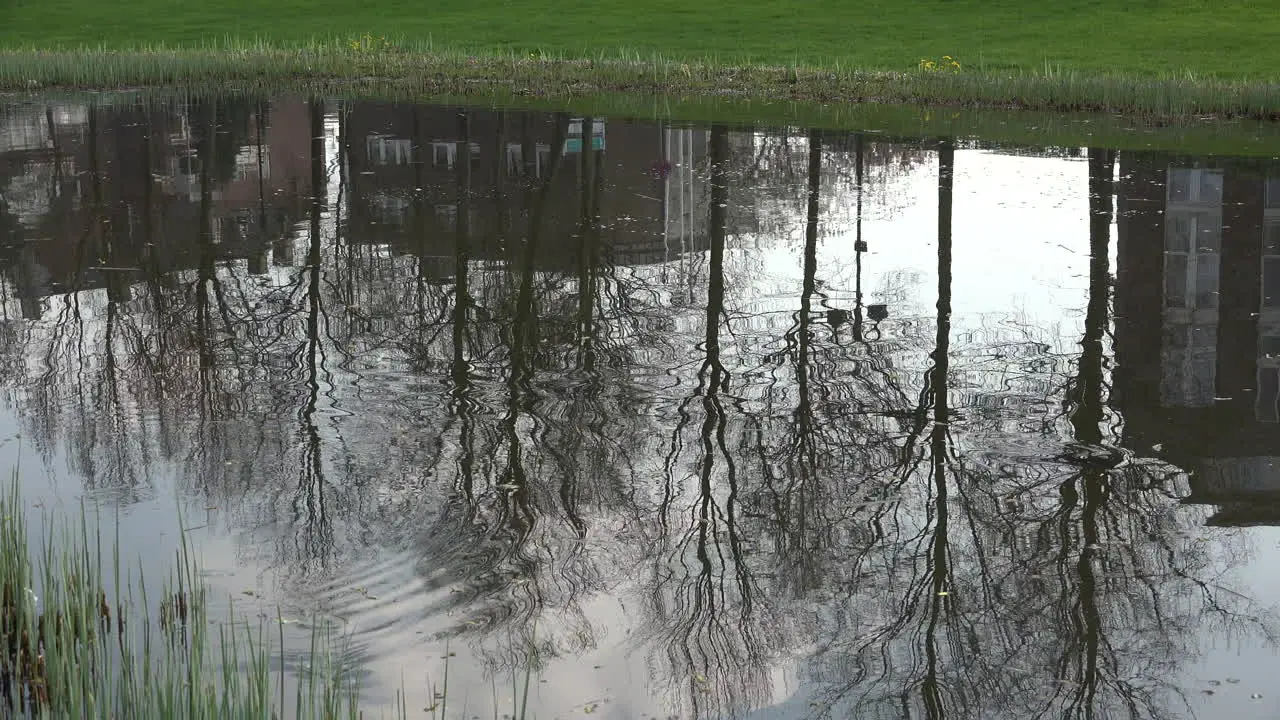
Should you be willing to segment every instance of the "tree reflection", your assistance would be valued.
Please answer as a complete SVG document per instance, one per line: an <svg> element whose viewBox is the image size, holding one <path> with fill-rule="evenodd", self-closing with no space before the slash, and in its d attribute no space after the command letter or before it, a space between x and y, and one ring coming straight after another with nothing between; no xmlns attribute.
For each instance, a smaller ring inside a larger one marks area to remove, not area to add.
<svg viewBox="0 0 1280 720"><path fill-rule="evenodd" d="M331 552L332 538L331 522L326 505L326 480L320 427L317 413L322 383L328 384L325 353L322 341L322 327L327 325L321 284L323 267L322 244L322 218L325 211L328 177L324 156L325 131L322 108L317 100L309 102L311 149L311 180L312 196L308 237L308 249L305 269L306 285L305 341L300 351L306 393L300 416L303 439L303 463L293 504L294 522L304 525L302 545L298 552L301 559L318 564L317 571L324 571Z"/></svg>
<svg viewBox="0 0 1280 720"><path fill-rule="evenodd" d="M664 465L662 492L656 519L661 527L649 593L656 624L656 639L665 657L674 687L682 687L681 697L672 698L696 718L736 714L760 702L767 672L767 641L762 634L766 613L756 605L757 581L745 558L747 541L739 524L743 474L736 455L734 381L723 360L722 333L727 323L725 261L729 202L729 132L718 124L710 130L708 168L710 177L709 238L705 311L702 320L701 358L692 392L680 402Z"/></svg>
<svg viewBox="0 0 1280 720"><path fill-rule="evenodd" d="M1081 355L1064 397L1068 453L1046 446L1037 460L993 467L967 448L968 422L949 411L950 219L953 152L945 142L939 150L939 281L935 347L920 404L921 410L904 445L904 457L912 457L913 437L925 437L923 465L904 463L905 479L926 471L928 493L914 500L908 483L888 514L898 530L879 539L870 554L886 556L884 576L864 575L849 584L851 625L833 638L815 655L814 680L822 687L816 707L829 717L851 712L860 717L1020 717L1169 716L1170 680L1180 660L1195 652L1193 622L1206 615L1269 635L1270 631L1253 623L1259 609L1240 596L1228 594L1204 573L1206 559L1185 538L1186 526L1170 503L1172 472L1162 465L1128 460L1108 443L1106 347L1108 321L1112 154L1095 150L1090 157L1090 290Z"/></svg>
<svg viewBox="0 0 1280 720"><path fill-rule="evenodd" d="M473 642L494 668L525 661L533 634L542 659L598 648L607 638L591 600L626 598L633 648L647 653L660 700L683 717L739 717L776 699L775 669L799 656L804 716L911 717L1159 717L1172 711L1166 690L1203 621L1268 630L1258 609L1216 584L1205 550L1184 538L1192 516L1175 511L1178 470L1118 450L1110 398L1110 269L1114 152L1089 151L1089 289L1079 353L1072 370L1028 370L1060 413L1028 431L1028 398L978 408L986 370L1016 367L953 321L953 268L964 249L952 236L956 147L937 141L937 246L923 264L938 280L917 307L909 277L872 268L862 230L911 204L907 183L929 157L921 142L895 143L835 132L679 128L685 186L675 187L667 154L648 167L653 125L621 126L605 150L601 118L350 103L265 103L219 98L192 104L87 110L85 149L51 130L54 177L42 233L62 222L66 266L31 242L7 195L0 202L9 299L0 352L18 405L48 454L65 445L89 486L142 494L156 472L173 473L241 528L274 528L276 543L261 543L290 592L324 594L333 609L359 617L375 599L351 592L380 580L420 588L395 599L412 607L370 631L402 643L404 614L427 616L437 637ZM62 200L65 178L83 161L82 195ZM695 230L670 220L677 213L699 218Z"/></svg>
<svg viewBox="0 0 1280 720"><path fill-rule="evenodd" d="M936 338L931 359L933 365L924 391L933 411L929 439L932 489L931 504L935 520L926 561L927 623L923 633L926 668L919 690L926 717L938 720L947 716L948 706L955 707L958 703L949 697L956 689L943 686L940 680L938 636L943 624L958 631L956 607L950 596L953 589L951 580L952 562L949 552L949 435L950 421L948 387L952 270L952 219L954 164L954 147L945 139L939 147L938 214L938 283L936 313ZM959 636L952 636L952 651L957 650ZM904 694L902 703L905 709L912 704Z"/></svg>

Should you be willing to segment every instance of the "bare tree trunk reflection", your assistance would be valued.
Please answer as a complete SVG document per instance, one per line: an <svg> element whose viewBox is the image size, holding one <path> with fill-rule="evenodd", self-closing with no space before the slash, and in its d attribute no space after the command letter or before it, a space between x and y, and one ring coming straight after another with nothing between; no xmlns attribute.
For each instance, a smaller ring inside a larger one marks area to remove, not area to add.
<svg viewBox="0 0 1280 720"><path fill-rule="evenodd" d="M594 177L596 168L592 160L596 154L593 149L591 139L592 118L588 116L582 120L583 136L580 171L580 216L579 229L580 237L578 279L578 306L579 368L587 373L595 372L594 318L596 279L594 271L598 260L597 235L597 221L595 209Z"/></svg>
<svg viewBox="0 0 1280 720"><path fill-rule="evenodd" d="M149 371L148 378L151 382L151 392L163 408L164 387L172 366L171 346L172 336L168 323L163 322L166 307L160 249L156 247L157 237L155 218L157 213L155 191L153 147L156 136L155 112L144 109L144 137L141 147L140 175L142 247L140 254L143 290L150 302L150 311L156 317L158 326L151 336L154 347L148 348L150 343L143 341L136 343L136 352L141 356ZM170 424L170 413L163 410L157 414L158 434L161 455L167 457L172 451Z"/></svg>
<svg viewBox="0 0 1280 720"><path fill-rule="evenodd" d="M198 352L199 362L200 416L205 423L215 420L215 362L213 343L212 301L210 297L210 286L216 282L213 234L212 168L214 163L217 126L216 122L217 100L206 103L195 123L200 132L197 148L199 187L199 259L195 291L196 321L193 340Z"/></svg>
<svg viewBox="0 0 1280 720"><path fill-rule="evenodd" d="M811 384L813 328L813 297L816 291L817 253L822 163L822 135L820 130L811 130L809 136L806 214L802 288L794 342L796 346L795 368L797 388L797 405L795 411L795 438L789 464L791 470L788 488L790 563L795 568L797 579L793 592L801 595L817 586L818 575L809 551L811 523L821 519L811 518L821 494L817 481L818 460L816 443L819 430L815 424Z"/></svg>
<svg viewBox="0 0 1280 720"><path fill-rule="evenodd" d="M49 135L54 161L54 174L55 182L60 181L62 172L63 154L60 140L58 134L53 112L53 106L49 104L45 104L45 113L46 127Z"/></svg>
<svg viewBox="0 0 1280 720"><path fill-rule="evenodd" d="M269 227L266 199L266 188L268 167L265 156L266 150L264 139L267 122L267 102L260 100L254 105L255 135L254 139L257 170L257 228L256 237L250 248L248 258L248 272L252 275L264 275L267 271L267 263Z"/></svg>
<svg viewBox="0 0 1280 720"><path fill-rule="evenodd" d="M1080 537L1079 554L1074 566L1075 578L1063 578L1064 589L1075 585L1076 599L1069 612L1070 625L1069 648L1060 671L1070 672L1061 678L1071 690L1063 717L1093 718L1098 711L1096 700L1106 681L1103 667L1106 644L1099 602L1099 583L1095 569L1103 537L1099 527L1110 495L1107 467L1088 462L1080 473L1070 475L1060 487L1062 528L1061 542L1064 554L1076 546L1070 520L1079 506ZM1112 220L1114 151L1089 149L1089 295L1077 374L1067 389L1065 401L1075 441L1088 451L1099 452L1104 440L1104 344L1110 298L1109 240ZM1129 693L1124 687L1118 687L1122 696Z"/></svg>
<svg viewBox="0 0 1280 720"><path fill-rule="evenodd" d="M599 417L600 376L597 367L597 327L596 316L600 253L598 193L597 181L601 174L602 153L595 150L592 140L595 120L589 116L582 119L582 146L579 169L579 217L577 227L579 242L577 250L577 308L574 337L577 360L576 368L581 374L582 382L573 402L577 422L586 425L569 431L573 441L564 451L551 451L562 469L562 478L559 489L561 508L579 538L586 538L587 526L579 511L582 488L583 438L600 434Z"/></svg>
<svg viewBox="0 0 1280 720"><path fill-rule="evenodd" d="M719 549L715 540L719 519L716 513L715 489L712 484L724 420L724 410L720 401L720 392L727 389L728 376L721 361L720 328L725 316L724 254L726 235L726 210L728 202L728 182L724 172L727 158L727 130L721 126L712 128L711 147L711 187L709 272L703 343L705 357L699 376L702 399L703 423L699 434L701 462L696 510L696 556L700 571L691 588L693 598L684 650L688 667L699 669L686 679L695 717L701 717L701 687L696 678L709 672L726 659L714 656L716 630L723 620L717 601L719 597L716 567L712 560L712 552ZM703 634L710 635L711 644L705 642Z"/></svg>
<svg viewBox="0 0 1280 720"><path fill-rule="evenodd" d="M507 460L500 484L510 488L508 521L519 545L533 529L536 516L523 463L523 446L520 435L520 418L531 411L535 396L532 385L534 355L540 331L535 303L534 284L538 254L548 199L562 161L567 117L557 115L553 139L550 167L530 210L529 228L522 255L517 269L519 281L511 330L510 367L507 386L508 406L502 424L507 444Z"/></svg>
<svg viewBox="0 0 1280 720"><path fill-rule="evenodd" d="M675 685L683 687L683 700L694 718L730 715L755 702L763 688L765 665L756 628L755 586L745 559L738 521L739 467L734 455L730 386L731 374L723 362L722 333L727 329L726 290L726 254L729 195L729 135L726 126L712 125L709 141L709 239L707 291L696 389L678 406L679 421L670 436L659 519L664 546L661 558L676 564L675 576L654 585L653 602ZM681 457L687 446L693 453L687 472L695 487L684 488ZM686 432L693 427L700 411L695 443L687 443ZM674 511L683 498L689 505ZM666 573L665 566L657 566L655 572Z"/></svg>
<svg viewBox="0 0 1280 720"><path fill-rule="evenodd" d="M304 438L302 473L294 503L294 522L301 520L305 523L302 556L311 561L319 561L321 571L327 568L332 542L326 497L326 480L323 465L323 448L317 416L322 372L327 374L322 339L322 323L327 325L322 303L322 221L327 200L326 188L328 179L325 163L325 146L323 109L319 100L313 99L309 104L311 143L311 198L308 253L305 270L307 281L306 339L302 354L307 394L300 416Z"/></svg>
<svg viewBox="0 0 1280 720"><path fill-rule="evenodd" d="M471 165L467 157L457 167L457 219L454 249L454 292L451 323L452 339L452 358L450 376L452 384L451 400L452 416L459 420L458 476L461 490L469 506L474 502L475 446L475 410L471 399L470 328L476 303L471 294L469 278L471 258L470 216L471 212ZM465 112L460 119L462 143L467 146L470 142L470 118Z"/></svg>
<svg viewBox="0 0 1280 720"><path fill-rule="evenodd" d="M926 666L924 679L920 689L926 716L934 720L947 717L947 700L939 679L940 668L939 637L944 613L949 614L954 609L950 596L949 518L948 441L950 415L948 388L952 269L952 218L954 159L954 148L950 140L943 139L939 148L937 271L938 278L935 345L927 388L932 401L932 426L930 432L930 474L933 490L931 501L934 519L927 566L930 579L927 622L923 637Z"/></svg>
<svg viewBox="0 0 1280 720"><path fill-rule="evenodd" d="M864 182L863 172L864 162L864 135L860 132L854 135L855 149L855 270L855 306L852 331L854 342L864 343L864 299L862 279L863 275L863 256L866 247L863 235L863 204Z"/></svg>

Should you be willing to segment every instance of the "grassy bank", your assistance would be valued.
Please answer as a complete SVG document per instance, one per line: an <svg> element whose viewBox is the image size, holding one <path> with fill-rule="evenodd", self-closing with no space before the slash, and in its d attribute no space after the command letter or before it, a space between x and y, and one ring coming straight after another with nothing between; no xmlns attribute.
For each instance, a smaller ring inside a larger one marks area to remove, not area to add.
<svg viewBox="0 0 1280 720"><path fill-rule="evenodd" d="M920 58L949 54L973 69L1041 70L1047 65L1067 70L1145 75L1191 70L1199 74L1255 79L1274 76L1280 54L1273 39L1280 35L1280 21L1273 3L1256 0L1139 0L1127 3L1075 0L1042 3L1014 0L710 0L694 3L665 0L469 0L379 0L370 4L337 0L212 0L202 3L175 3L170 0L0 0L5 19L0 30L0 47L62 49L103 44L115 49L155 45L194 47L231 38L260 38L274 46L287 47L367 33L407 46L431 42L438 48L480 53L546 51L560 56L589 57L623 48L648 56L656 54L681 62L713 60L718 63L903 70L915 67Z"/></svg>
<svg viewBox="0 0 1280 720"><path fill-rule="evenodd" d="M326 632L314 631L308 672L301 679L287 674L278 645L273 649L271 624L249 627L243 621L211 626L207 600L188 546L178 547L175 568L162 588L150 585L111 549L113 544L90 529L93 524L83 513L71 522L61 523L46 518L36 547L30 544L25 512L14 483L0 499L0 714L6 717L184 719L301 717L306 718L357 718L358 687L345 680L327 652Z"/></svg>
<svg viewBox="0 0 1280 720"><path fill-rule="evenodd" d="M1146 0L1136 3L1106 3L1089 0L1031 3L1020 0L827 0L802 3L791 0L715 0L694 5L654 0L641 8L625 0L555 3L544 0L442 0L427 6L406 0L380 0L376 5L320 0L232 0L176 5L167 0L39 0L0 0L0 88L99 87L220 81L231 84L380 77L416 83L429 92L516 92L546 96L639 92L844 102L869 101L1123 111L1165 115L1216 114L1272 118L1279 110L1280 14L1257 0Z"/></svg>
<svg viewBox="0 0 1280 720"><path fill-rule="evenodd" d="M146 86L199 86L280 91L303 84L347 82L381 82L399 85L420 96L507 96L559 100L615 94L805 102L840 105L860 103L907 103L971 107L1131 113L1164 118L1202 116L1280 119L1280 82L1183 74L1149 75L1096 74L1080 70L959 70L940 57L931 68L914 67L898 71L861 69L853 66L757 65L687 62L659 56L597 54L587 58L561 57L544 52L477 54L404 46L369 37L289 49L261 44L186 49L33 51L0 49L0 90L29 91L56 88L116 88Z"/></svg>

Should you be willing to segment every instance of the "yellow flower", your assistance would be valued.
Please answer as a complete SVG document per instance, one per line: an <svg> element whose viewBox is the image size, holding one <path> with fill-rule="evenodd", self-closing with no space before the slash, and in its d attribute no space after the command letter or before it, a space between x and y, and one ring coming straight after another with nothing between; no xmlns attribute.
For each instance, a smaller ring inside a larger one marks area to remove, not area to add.
<svg viewBox="0 0 1280 720"><path fill-rule="evenodd" d="M959 62L949 55L944 55L937 59L921 58L918 65L919 70L929 72L958 72L961 67Z"/></svg>

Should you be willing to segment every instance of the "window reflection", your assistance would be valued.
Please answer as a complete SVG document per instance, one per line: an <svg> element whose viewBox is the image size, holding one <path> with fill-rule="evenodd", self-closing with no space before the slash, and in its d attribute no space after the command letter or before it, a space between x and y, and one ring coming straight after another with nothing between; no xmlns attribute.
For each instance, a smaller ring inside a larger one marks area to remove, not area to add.
<svg viewBox="0 0 1280 720"><path fill-rule="evenodd" d="M1161 396L1163 405L1176 407L1205 407L1214 403L1218 325L1223 175L1221 170L1170 168L1167 173L1163 277L1164 299L1164 340Z"/></svg>

